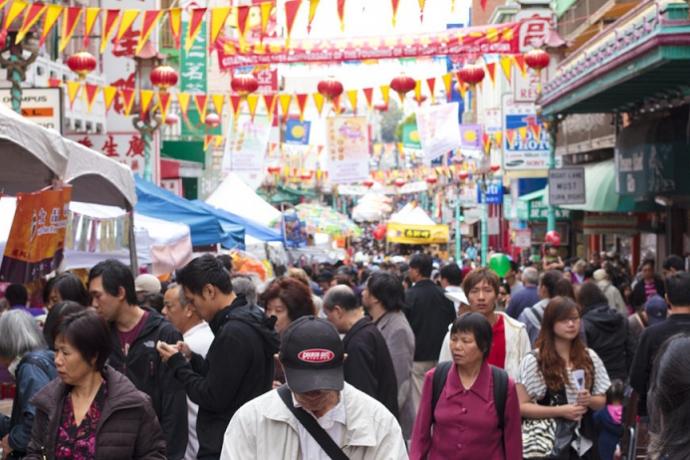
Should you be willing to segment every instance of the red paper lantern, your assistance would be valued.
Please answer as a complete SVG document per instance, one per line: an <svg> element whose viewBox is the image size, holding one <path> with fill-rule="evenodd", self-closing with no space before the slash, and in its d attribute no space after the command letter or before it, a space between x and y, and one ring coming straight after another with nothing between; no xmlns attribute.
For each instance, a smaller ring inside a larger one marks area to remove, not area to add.
<svg viewBox="0 0 690 460"><path fill-rule="evenodd" d="M178 81L178 74L173 67L166 65L162 65L157 67L151 72L150 79L151 83L162 91L164 92L169 88L176 85Z"/></svg>
<svg viewBox="0 0 690 460"><path fill-rule="evenodd" d="M425 182L426 180L427 184L432 185L436 184L438 180L436 176L431 175L431 176L426 177Z"/></svg>
<svg viewBox="0 0 690 460"><path fill-rule="evenodd" d="M66 62L68 67L80 77L81 81L85 79L87 74L96 69L97 62L96 59L93 55L86 51L80 51L68 57Z"/></svg>
<svg viewBox="0 0 690 460"><path fill-rule="evenodd" d="M485 73L483 66L475 64L467 64L460 69L457 73L457 76L459 80L470 85L475 85L479 83L484 79Z"/></svg>
<svg viewBox="0 0 690 460"><path fill-rule="evenodd" d="M554 230L547 232L545 236L545 242L553 246L560 246L561 242L561 237L560 235L557 231Z"/></svg>
<svg viewBox="0 0 690 460"><path fill-rule="evenodd" d="M383 112L388 110L388 104L380 103L375 105L374 104L374 109L380 112Z"/></svg>
<svg viewBox="0 0 690 460"><path fill-rule="evenodd" d="M369 179L362 181L362 185L366 187L366 188L370 188L373 187L374 183L374 181Z"/></svg>
<svg viewBox="0 0 690 460"><path fill-rule="evenodd" d="M469 172L464 170L463 170L458 173L458 178L462 181L467 180L469 176Z"/></svg>
<svg viewBox="0 0 690 460"><path fill-rule="evenodd" d="M550 61L550 57L548 53L541 49L534 49L525 54L525 63L531 68L540 71L548 66Z"/></svg>
<svg viewBox="0 0 690 460"><path fill-rule="evenodd" d="M311 171L308 171L301 173L300 176L299 176L301 180L306 182L307 181L311 180L313 176L313 174Z"/></svg>
<svg viewBox="0 0 690 460"><path fill-rule="evenodd" d="M390 86L393 90L397 92L401 99L404 99L405 94L415 89L416 85L416 81L412 78L403 74L396 77L391 80Z"/></svg>
<svg viewBox="0 0 690 460"><path fill-rule="evenodd" d="M171 113L166 116L165 120L165 124L169 126L173 126L177 124L179 122L179 118L177 114L173 113Z"/></svg>
<svg viewBox="0 0 690 460"><path fill-rule="evenodd" d="M220 123L221 120L219 115L217 113L213 112L208 114L207 114L205 119L205 123L208 128L213 128L217 127Z"/></svg>
<svg viewBox="0 0 690 460"><path fill-rule="evenodd" d="M406 183L406 181L404 179L400 178L396 178L393 183L396 187L400 188L404 186Z"/></svg>
<svg viewBox="0 0 690 460"><path fill-rule="evenodd" d="M244 97L248 95L257 91L259 85L258 81L254 75L250 74L242 74L236 75L231 79L231 89L235 92Z"/></svg>
<svg viewBox="0 0 690 460"><path fill-rule="evenodd" d="M493 173L495 173L499 171L501 167L500 164L493 163L495 164L491 164L490 169Z"/></svg>
<svg viewBox="0 0 690 460"><path fill-rule="evenodd" d="M317 91L323 96L330 101L340 96L344 92L343 86L341 82L332 77L326 79L319 82L317 86Z"/></svg>
<svg viewBox="0 0 690 460"><path fill-rule="evenodd" d="M268 173L273 175L277 175L280 171L281 170L280 166L279 166L271 165L273 166L268 166L267 169Z"/></svg>

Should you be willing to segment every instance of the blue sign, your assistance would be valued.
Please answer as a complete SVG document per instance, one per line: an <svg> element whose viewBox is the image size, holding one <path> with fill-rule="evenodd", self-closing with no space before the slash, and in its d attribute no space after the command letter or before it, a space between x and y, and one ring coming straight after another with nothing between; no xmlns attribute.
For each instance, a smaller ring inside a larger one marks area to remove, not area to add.
<svg viewBox="0 0 690 460"><path fill-rule="evenodd" d="M301 121L298 119L288 119L286 123L284 141L286 144L301 145L309 145L309 140L311 121Z"/></svg>
<svg viewBox="0 0 690 460"><path fill-rule="evenodd" d="M462 115L464 111L464 101L456 87L455 78L451 86L451 96L449 100L451 102L459 102L458 118L458 122L462 124ZM449 54L446 58L446 66L447 72L455 74L462 66L461 63L453 61L452 57ZM457 29L464 28L464 24L455 23L453 24L447 24L446 27L448 29ZM470 93L467 97L473 97Z"/></svg>
<svg viewBox="0 0 690 460"><path fill-rule="evenodd" d="M503 200L503 193L504 195L502 179L501 178L488 181L485 195L487 204L502 204ZM483 193L480 184L477 184L477 203L481 204L484 202L482 198Z"/></svg>

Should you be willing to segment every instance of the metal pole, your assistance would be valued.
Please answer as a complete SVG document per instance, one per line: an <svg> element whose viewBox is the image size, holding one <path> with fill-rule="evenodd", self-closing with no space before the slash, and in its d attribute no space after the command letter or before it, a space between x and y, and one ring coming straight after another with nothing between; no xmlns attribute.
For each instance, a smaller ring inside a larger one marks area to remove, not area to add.
<svg viewBox="0 0 690 460"><path fill-rule="evenodd" d="M24 80L24 76L19 66L20 57L13 54L8 59L15 64L11 68L11 102L12 110L21 115L22 87L22 81Z"/></svg>
<svg viewBox="0 0 690 460"><path fill-rule="evenodd" d="M461 222L461 211L460 197L458 196L455 201L455 240L455 261L460 267L461 263L461 249L462 245Z"/></svg>
<svg viewBox="0 0 690 460"><path fill-rule="evenodd" d="M143 176L146 181L152 182L152 161L151 134L152 134L149 130L145 129L140 131L141 138L144 145L144 174Z"/></svg>
<svg viewBox="0 0 690 460"><path fill-rule="evenodd" d="M139 271L138 264L138 260L136 244L135 236L134 221L134 213L132 208L129 205L127 209L128 213L128 228L127 230L129 235L128 240L129 245L130 265L132 271L135 277L137 276Z"/></svg>
<svg viewBox="0 0 690 460"><path fill-rule="evenodd" d="M558 124L559 122L555 115L550 121L548 126L549 134L549 162L548 166L549 170L555 169L556 165L555 158ZM548 207L547 222L547 231L556 231L556 206L549 203Z"/></svg>
<svg viewBox="0 0 690 460"><path fill-rule="evenodd" d="M482 266L488 266L488 207L486 202L487 196L487 188L486 177L483 175L481 185L482 202L481 207L482 211L481 218L481 258Z"/></svg>

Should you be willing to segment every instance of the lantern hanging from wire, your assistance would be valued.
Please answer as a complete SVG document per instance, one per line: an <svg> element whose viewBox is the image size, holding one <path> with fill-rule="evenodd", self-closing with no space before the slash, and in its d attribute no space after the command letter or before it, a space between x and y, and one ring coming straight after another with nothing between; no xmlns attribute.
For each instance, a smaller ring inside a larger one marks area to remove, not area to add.
<svg viewBox="0 0 690 460"><path fill-rule="evenodd" d="M68 56L66 63L69 68L78 75L80 80L85 80L86 76L96 68L97 62L95 57L87 51L81 51Z"/></svg>

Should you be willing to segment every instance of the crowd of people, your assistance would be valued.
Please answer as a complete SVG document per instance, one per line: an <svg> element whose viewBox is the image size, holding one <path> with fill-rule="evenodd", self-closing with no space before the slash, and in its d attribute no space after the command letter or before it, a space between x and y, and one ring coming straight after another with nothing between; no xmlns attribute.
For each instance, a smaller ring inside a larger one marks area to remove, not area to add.
<svg viewBox="0 0 690 460"><path fill-rule="evenodd" d="M92 267L84 280L70 271L51 278L44 290L44 306L31 306L25 285L9 285L4 292L4 309L0 314L0 363L14 387L11 415L0 415L1 458L56 459L375 459L522 458L611 460L638 447L655 460L690 458L690 439L685 433L690 417L690 276L681 257L669 256L658 274L653 260L645 260L636 272L615 254L563 261L551 250L540 264L513 264L503 279L488 268L440 262L427 253L368 263L294 266L264 285L248 275L234 272L229 256L199 255L164 283L149 273L136 276L123 263L107 259Z"/></svg>

